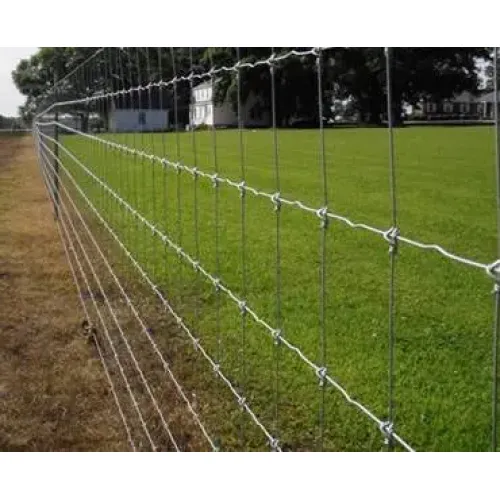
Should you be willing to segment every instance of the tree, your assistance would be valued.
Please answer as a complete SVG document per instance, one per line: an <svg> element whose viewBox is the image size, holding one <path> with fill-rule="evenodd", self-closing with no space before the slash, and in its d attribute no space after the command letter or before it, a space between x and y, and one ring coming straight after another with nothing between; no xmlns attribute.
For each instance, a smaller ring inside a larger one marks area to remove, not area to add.
<svg viewBox="0 0 500 500"><path fill-rule="evenodd" d="M26 96L26 101L19 111L28 122L39 112L55 102L77 101L82 98L145 85L153 81L168 81L175 76L184 76L195 70L206 69L200 62L204 49L198 48L161 49L140 47L106 48L96 52L96 48L49 48L41 48L35 55L20 62L12 74L13 80L20 92ZM189 82L185 81L178 81L174 92L174 86L163 87L161 91L156 86L141 92L131 92L115 99L115 104L121 106L145 108L151 106L158 106L160 101L165 108L177 109L179 123L187 123L191 95ZM90 113L100 114L100 121L106 124L110 105L110 99L105 98L97 101L73 103L69 106L60 106L58 110L81 117L82 129L87 128ZM174 105L174 93L178 100Z"/></svg>
<svg viewBox="0 0 500 500"><path fill-rule="evenodd" d="M415 104L421 99L427 97L438 99L446 98L463 91L477 92L479 85L479 79L476 63L479 58L489 59L490 55L486 48L399 48L391 49L392 99L392 114L397 123L401 118L401 107L403 103ZM331 68L333 78L338 81L343 97L351 96L355 98L363 123L379 124L386 113L387 102L386 89L386 59L382 48L344 48L336 51L334 57L335 63Z"/></svg>
<svg viewBox="0 0 500 500"><path fill-rule="evenodd" d="M297 57L291 57L284 60L273 62L275 92L273 97L271 67L265 63L252 68L243 67L239 70L241 103L245 103L252 93L259 98L253 106L260 106L270 111L274 104L276 112L276 121L278 125L285 126L289 124L292 117L306 117L312 121L317 120L319 107L317 99L318 93L316 58L311 55ZM205 61L210 61L210 67L232 66L238 62L245 63L252 63L268 59L273 52L273 47L260 47L256 48L244 47L237 51L233 48L223 48L207 49L204 57ZM218 75L215 95L216 101L220 103L228 98L232 104L233 110L237 111L238 101L238 77L236 72L223 72ZM287 52L291 48L275 48L274 51L280 53ZM323 96L325 101L329 94L324 92ZM308 50L302 47L295 50Z"/></svg>
<svg viewBox="0 0 500 500"><path fill-rule="evenodd" d="M392 96L392 113L396 122L400 120L403 102L414 104L424 97L445 98L464 90L477 91L479 83L476 63L479 58L490 58L488 50L479 48L397 48L391 50ZM386 59L383 48L353 48L342 47L322 50L322 91L324 116L331 107L333 99L353 98L362 123L380 124L387 110L386 83ZM301 58L291 57L277 64L275 73L276 91L275 98L278 124L286 124L291 116L298 115L312 117L319 123L317 70L314 57L307 56ZM266 107L270 109L272 99L269 66L263 65L256 68L240 70L241 78L241 98L244 103L252 91L258 95ZM235 108L237 100L237 86L236 73L224 74L218 84L217 97L219 101L230 98ZM259 48L240 48L241 62L252 62L268 58L272 51L269 47ZM235 63L234 49L224 49L213 50L210 57L219 64ZM280 48L276 52L286 52L289 48Z"/></svg>

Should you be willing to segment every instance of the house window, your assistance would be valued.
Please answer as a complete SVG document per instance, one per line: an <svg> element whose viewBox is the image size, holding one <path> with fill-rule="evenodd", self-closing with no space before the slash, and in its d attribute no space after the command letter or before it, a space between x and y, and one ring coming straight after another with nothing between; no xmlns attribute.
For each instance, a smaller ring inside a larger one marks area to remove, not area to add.
<svg viewBox="0 0 500 500"><path fill-rule="evenodd" d="M209 88L207 90L207 100L211 100L212 96L212 90L213 89Z"/></svg>
<svg viewBox="0 0 500 500"><path fill-rule="evenodd" d="M139 125L145 125L146 123L146 114L143 110L142 112L139 112L138 117L138 121Z"/></svg>
<svg viewBox="0 0 500 500"><path fill-rule="evenodd" d="M453 113L453 104L449 102L445 102L443 105L443 111L446 113Z"/></svg>
<svg viewBox="0 0 500 500"><path fill-rule="evenodd" d="M426 111L429 113L435 113L437 110L437 104L433 102L428 102L426 105Z"/></svg>
<svg viewBox="0 0 500 500"><path fill-rule="evenodd" d="M468 103L461 103L460 106L460 112L463 113L468 113L470 110L470 104Z"/></svg>

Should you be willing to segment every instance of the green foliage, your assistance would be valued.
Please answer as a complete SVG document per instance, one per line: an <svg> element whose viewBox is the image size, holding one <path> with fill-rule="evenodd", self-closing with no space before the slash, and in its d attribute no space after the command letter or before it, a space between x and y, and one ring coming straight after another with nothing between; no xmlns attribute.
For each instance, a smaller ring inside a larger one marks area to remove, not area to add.
<svg viewBox="0 0 500 500"><path fill-rule="evenodd" d="M453 262L434 252L417 249L401 243L397 259L396 284L395 428L419 450L487 450L490 442L491 416L491 363L492 281L483 271ZM395 134L399 226L403 235L430 243L437 243L458 254L486 263L496 260L494 133L490 127L437 128L400 128ZM332 221L326 239L326 336L328 373L382 418L387 418L388 302L389 259L387 243L379 236ZM219 318L214 287L111 200L70 158L61 153L64 161L80 185L183 316L211 355L218 356L218 320L221 339L221 368L235 384L242 384L243 358L246 365L245 393L252 408L269 428L274 428L275 347L271 336L248 318L242 359L241 317L235 304L221 293ZM211 181L197 178L198 234L195 230L194 181L190 175L101 148L75 135L62 138L67 148L193 257L199 242L201 264L210 272L216 274L215 191ZM246 196L246 252L247 294L242 289L241 198L237 189L220 185L219 254L221 280L272 325L276 324L276 214L270 200ZM391 226L387 136L382 129L326 130L325 135L330 210L384 229ZM321 228L317 216L283 204L281 212L282 306L284 335L319 363L320 259ZM317 449L319 397L318 377L282 345L279 349L279 439L292 449ZM278 131L282 196L319 207L323 204L317 131ZM330 387L326 391L325 449L332 450L379 450L384 448L379 430ZM244 132L244 158L247 184L269 192L276 192L271 131ZM217 386L218 401L200 399L198 407L210 429L220 433L223 448L237 449L242 415L227 390ZM217 163L220 176L240 180L239 131L217 132ZM104 137L176 159L177 135L117 134ZM213 173L215 167L211 132L194 133L198 167ZM245 449L267 449L264 437L250 420L244 420ZM193 133L178 134L183 163L194 165ZM208 382L203 377L190 379L197 394ZM196 357L195 367L203 366L204 361Z"/></svg>
<svg viewBox="0 0 500 500"><path fill-rule="evenodd" d="M0 115L0 130L3 129L11 129L9 130L22 128L22 124L19 118L9 117L5 117L7 116Z"/></svg>
<svg viewBox="0 0 500 500"><path fill-rule="evenodd" d="M402 102L415 103L423 97L432 96L438 98L449 97L464 90L475 91L478 87L478 78L475 65L478 58L488 59L490 55L486 49L478 48L397 48L391 50L394 116L399 121ZM323 82L322 88L324 116L328 117L333 97L344 99L353 96L362 121L368 123L379 123L386 112L386 61L383 48L340 48L322 50ZM278 125L287 124L293 115L313 117L319 122L317 70L315 58L310 57L291 58L276 64L276 103ZM259 95L268 110L271 105L271 87L269 69L267 66L241 70L241 98L244 103L251 91ZM237 102L236 75L225 74L219 83L218 96L219 100L230 97L235 107ZM253 62L258 59L266 59L271 54L272 48L240 48L240 56L244 62ZM235 63L234 49L216 49L213 60L221 64ZM285 52L290 48L279 48L274 51Z"/></svg>
<svg viewBox="0 0 500 500"><path fill-rule="evenodd" d="M238 61L251 62L267 59L273 51L272 47L212 48L151 48L132 47L118 48L105 48L80 70L73 71L95 52L95 48L45 47L28 59L22 60L13 72L13 79L17 87L28 99L20 111L27 119L54 101L70 100L99 92L106 92L173 78L206 71L211 67L232 66ZM399 119L402 102L414 103L424 96L447 97L464 90L476 91L478 84L475 66L477 59L489 60L491 55L485 48L392 48L393 100L395 118ZM385 56L382 48L352 48L340 47L322 50L322 77L323 117L330 118L333 99L353 98L363 123L380 123L386 108L386 91ZM301 57L292 57L275 63L275 101L277 124L286 127L293 118L306 118L319 124L317 61L313 55ZM253 94L258 97L258 106L270 111L273 103L269 65L262 65L255 68L241 68L240 73L240 95L243 103ZM223 72L218 74L215 98L219 103L229 98L236 110L238 98L237 72ZM158 104L161 98L164 106L173 109L175 99L172 85L160 93L157 89L128 96L126 106L146 105L150 98L153 104ZM189 122L188 112L191 95L190 83L183 80L177 82L177 97L178 121L185 124ZM69 110L73 113L87 113L85 106L76 106ZM273 48L276 53L288 52L289 47ZM55 92L53 86L55 81L59 82Z"/></svg>

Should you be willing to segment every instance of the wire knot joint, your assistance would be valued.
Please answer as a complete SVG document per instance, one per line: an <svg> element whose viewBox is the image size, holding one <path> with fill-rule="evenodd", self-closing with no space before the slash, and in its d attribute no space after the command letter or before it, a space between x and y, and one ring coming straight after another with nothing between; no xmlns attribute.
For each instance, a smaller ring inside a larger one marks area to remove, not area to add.
<svg viewBox="0 0 500 500"><path fill-rule="evenodd" d="M394 254L397 252L398 240L400 233L399 229L396 227L392 227L383 233L383 235L384 239L390 244L389 253Z"/></svg>
<svg viewBox="0 0 500 500"><path fill-rule="evenodd" d="M279 451L279 440L276 438L270 438L269 443L270 446L273 451Z"/></svg>
<svg viewBox="0 0 500 500"><path fill-rule="evenodd" d="M316 215L321 219L320 226L322 229L326 229L328 226L329 221L328 216L328 208L326 207L322 207L316 211Z"/></svg>
<svg viewBox="0 0 500 500"><path fill-rule="evenodd" d="M216 173L211 176L212 184L214 188L218 188L219 187L220 179L217 174L218 173Z"/></svg>
<svg viewBox="0 0 500 500"><path fill-rule="evenodd" d="M280 345L282 340L282 330L280 329L275 329L273 333L273 337L275 345Z"/></svg>
<svg viewBox="0 0 500 500"><path fill-rule="evenodd" d="M500 281L500 260L497 260L491 264L486 267L486 272L489 276L498 281Z"/></svg>
<svg viewBox="0 0 500 500"><path fill-rule="evenodd" d="M240 312L243 316L246 315L247 311L248 311L246 302L244 301L240 301L238 304L238 306L240 310Z"/></svg>
<svg viewBox="0 0 500 500"><path fill-rule="evenodd" d="M325 381L327 372L327 368L325 367L321 367L317 369L317 372L316 372L319 379L319 386L322 387L325 385Z"/></svg>
<svg viewBox="0 0 500 500"><path fill-rule="evenodd" d="M240 192L240 196L243 197L245 196L246 190L246 183L243 181L238 184L238 188Z"/></svg>
<svg viewBox="0 0 500 500"><path fill-rule="evenodd" d="M280 211L282 202L281 201L280 194L279 192L272 194L271 201L273 202L275 211L278 212Z"/></svg>
<svg viewBox="0 0 500 500"><path fill-rule="evenodd" d="M394 431L394 423L390 421L385 421L380 424L380 428L381 432L385 435L384 443L388 445L392 438Z"/></svg>

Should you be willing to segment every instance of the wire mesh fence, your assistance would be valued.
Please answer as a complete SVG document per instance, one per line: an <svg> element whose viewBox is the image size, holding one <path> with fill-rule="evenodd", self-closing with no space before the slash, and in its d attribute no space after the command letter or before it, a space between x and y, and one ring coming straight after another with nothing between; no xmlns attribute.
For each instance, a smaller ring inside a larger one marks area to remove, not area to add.
<svg viewBox="0 0 500 500"><path fill-rule="evenodd" d="M380 49L382 88L380 118L387 126L374 129L339 129L331 118L335 88L335 48L100 48L53 85L32 126L41 172L54 208L61 237L82 304L85 328L106 374L132 450L434 450L497 449L497 372L500 248L496 248L499 187L497 56L493 50L494 82L493 127L441 129L400 129L396 95L401 96L393 49Z"/></svg>

